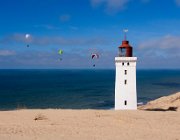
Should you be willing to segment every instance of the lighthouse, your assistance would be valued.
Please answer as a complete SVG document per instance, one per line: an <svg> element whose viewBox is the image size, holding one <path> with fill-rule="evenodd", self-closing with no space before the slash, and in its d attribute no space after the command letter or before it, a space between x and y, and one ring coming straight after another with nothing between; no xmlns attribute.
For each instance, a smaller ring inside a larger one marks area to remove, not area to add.
<svg viewBox="0 0 180 140"><path fill-rule="evenodd" d="M126 40L126 33L125 31L125 36L123 42L122 40L122 44L118 47L119 52L118 57L115 57L116 74L115 83L115 110L136 110L137 108L137 100L136 81L136 65L137 57L133 57L133 48L134 47L130 46L129 41Z"/></svg>

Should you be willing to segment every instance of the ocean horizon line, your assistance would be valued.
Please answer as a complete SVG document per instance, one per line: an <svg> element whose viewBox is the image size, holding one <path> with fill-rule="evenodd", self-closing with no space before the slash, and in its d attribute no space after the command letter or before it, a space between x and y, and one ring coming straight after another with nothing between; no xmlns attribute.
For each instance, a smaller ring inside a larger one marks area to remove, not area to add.
<svg viewBox="0 0 180 140"><path fill-rule="evenodd" d="M115 70L115 68L0 68L0 70ZM149 68L151 69L147 68L137 68L137 70L180 70L180 68L175 69L177 68Z"/></svg>

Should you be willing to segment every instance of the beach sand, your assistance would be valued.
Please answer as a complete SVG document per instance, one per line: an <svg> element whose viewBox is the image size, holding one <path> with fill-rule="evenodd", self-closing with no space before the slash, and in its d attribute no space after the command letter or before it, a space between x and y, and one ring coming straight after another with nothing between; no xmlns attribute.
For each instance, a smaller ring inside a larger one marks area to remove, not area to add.
<svg viewBox="0 0 180 140"><path fill-rule="evenodd" d="M141 108L143 110L131 111L125 111L103 110L74 110L52 109L30 110L0 111L0 140L180 140L180 111L146 111ZM147 105L145 108L147 109ZM179 100L180 103L180 97Z"/></svg>

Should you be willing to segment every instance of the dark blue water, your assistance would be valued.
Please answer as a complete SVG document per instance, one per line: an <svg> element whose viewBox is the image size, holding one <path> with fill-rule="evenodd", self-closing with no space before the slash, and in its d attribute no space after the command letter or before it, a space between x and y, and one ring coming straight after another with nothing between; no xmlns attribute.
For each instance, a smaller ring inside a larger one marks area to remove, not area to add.
<svg viewBox="0 0 180 140"><path fill-rule="evenodd" d="M93 69L95 70L0 70L0 110L6 110L26 107L27 108L60 108L83 109L99 109L114 108L114 98L115 76L115 70L99 70ZM137 80L138 102L146 102L153 99L166 95L180 91L180 70L137 70Z"/></svg>

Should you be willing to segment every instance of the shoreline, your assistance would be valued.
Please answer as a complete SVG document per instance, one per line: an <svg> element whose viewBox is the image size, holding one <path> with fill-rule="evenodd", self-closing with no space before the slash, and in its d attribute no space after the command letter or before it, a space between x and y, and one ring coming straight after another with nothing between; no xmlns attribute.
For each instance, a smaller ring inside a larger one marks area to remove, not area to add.
<svg viewBox="0 0 180 140"><path fill-rule="evenodd" d="M93 140L91 139L100 140L117 140L121 139L126 140L132 139L139 140L143 139L150 140L173 140L171 139L178 140L180 137L180 132L179 134L180 126L180 110L174 111L144 111L142 107L141 110L104 110L82 109L78 110L66 109L25 109L6 111L0 111L0 139L5 140L17 140L21 139L26 140L48 140L50 139L57 140L61 139L66 140ZM162 108L167 107L167 103L169 106L176 105L180 105L180 92L173 95L161 98L153 101L144 106L143 105L144 109L148 107L150 108L155 107L159 107L160 104ZM174 100L175 97L178 100ZM174 102L170 101L173 100Z"/></svg>

